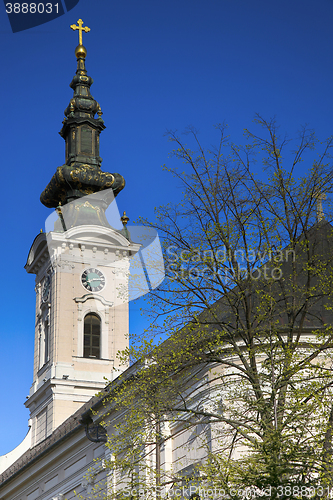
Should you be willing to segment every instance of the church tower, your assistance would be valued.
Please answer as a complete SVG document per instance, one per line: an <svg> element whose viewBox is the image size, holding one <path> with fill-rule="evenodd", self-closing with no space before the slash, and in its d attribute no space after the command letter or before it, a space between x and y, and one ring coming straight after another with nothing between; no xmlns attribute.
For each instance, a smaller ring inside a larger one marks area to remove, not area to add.
<svg viewBox="0 0 333 500"><path fill-rule="evenodd" d="M130 257L138 251L139 245L132 243L126 225L129 219L123 214L123 230L116 230L107 221L105 211L125 184L124 178L119 174L102 172L99 151L99 137L105 127L100 106L89 91L94 79L87 75L85 60L87 52L82 43L82 31L89 32L81 20L70 28L79 30L79 44L75 51L77 59L77 71L70 85L75 93L65 111L65 116L60 134L66 142L66 163L58 168L41 196L41 203L50 208L57 208L54 225L36 237L31 247L26 265L26 272L36 274L36 303L33 383L25 405L30 409L32 446L46 438L57 427L95 394L105 386L105 378L111 379L126 367L121 365L116 353L128 346L128 278Z"/></svg>

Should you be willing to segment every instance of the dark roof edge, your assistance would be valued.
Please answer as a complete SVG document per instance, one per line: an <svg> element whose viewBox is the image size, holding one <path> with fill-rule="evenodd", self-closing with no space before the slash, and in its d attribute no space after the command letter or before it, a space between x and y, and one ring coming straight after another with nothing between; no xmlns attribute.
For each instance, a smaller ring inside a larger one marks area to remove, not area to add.
<svg viewBox="0 0 333 500"><path fill-rule="evenodd" d="M68 437L79 431L84 425L82 421L93 412L97 410L102 406L105 399L118 387L125 381L133 377L141 365L141 362L136 362L119 375L116 379L111 382L99 393L91 398L88 402L83 404L80 408L53 431L53 433L40 443L25 452L12 464L0 474L0 481L3 476L10 475L0 483L0 488L11 480L33 463L59 445ZM61 436L53 442L49 443L58 434ZM10 472L15 466L19 469ZM66 428L70 427L75 425L67 431Z"/></svg>
<svg viewBox="0 0 333 500"><path fill-rule="evenodd" d="M27 462L14 472L0 484L0 488L4 485L9 482L22 472L32 464L42 457L48 453L57 446L68 437L74 434L81 428L81 424L79 424L73 429L72 429L67 433L63 435L56 441L52 443L47 447L42 450L38 453L32 458L27 460ZM28 451L17 460L23 459L23 457L28 458L24 456L28 453L34 449ZM16 462L13 463L7 470L14 466ZM5 470L3 474L6 472ZM1 477L2 473L0 476Z"/></svg>

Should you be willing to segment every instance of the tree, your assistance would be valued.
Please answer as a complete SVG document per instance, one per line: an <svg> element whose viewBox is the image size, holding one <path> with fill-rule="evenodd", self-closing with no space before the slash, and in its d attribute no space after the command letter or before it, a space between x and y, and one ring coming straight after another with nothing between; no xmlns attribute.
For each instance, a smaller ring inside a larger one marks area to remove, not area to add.
<svg viewBox="0 0 333 500"><path fill-rule="evenodd" d="M218 127L220 136L218 148L203 149L194 130L189 130L188 139L195 142L197 150L191 151L175 133L168 136L175 146L173 157L185 165L185 171L171 170L183 187L184 197L182 204L162 206L157 212L155 222L144 223L156 229L162 239L166 266L166 278L159 288L151 292L148 299L152 318L152 326L144 339L134 339L131 348L122 355L133 363L133 376L122 381L110 394L108 419L121 414L109 431L109 446L113 456L108 466L113 473L117 496L134 497L141 487L147 498L161 495L167 489L186 484L203 488L216 488L235 499L244 498L245 493L264 498L298 498L308 495L318 499L332 484L333 381L332 370L333 325L332 302L333 289L332 244L333 232L330 222L330 199L325 202L325 218L322 207L323 196L332 192L331 137L321 146L322 152L315 157L314 147L319 145L312 131L302 128L295 147L286 137L280 136L274 120L267 122L258 115L255 123L265 131L260 136L245 130L247 144L242 147L232 144L225 134L225 127ZM166 463L167 449L172 441L174 449L173 465ZM302 164L308 158L312 159L312 166L305 175ZM182 462L176 450L187 450ZM155 341L159 333L164 337L162 342Z"/></svg>

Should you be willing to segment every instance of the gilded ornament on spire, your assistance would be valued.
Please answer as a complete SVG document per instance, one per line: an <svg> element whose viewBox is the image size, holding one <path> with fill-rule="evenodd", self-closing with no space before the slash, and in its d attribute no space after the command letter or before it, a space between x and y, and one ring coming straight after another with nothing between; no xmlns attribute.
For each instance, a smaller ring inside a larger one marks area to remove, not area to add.
<svg viewBox="0 0 333 500"><path fill-rule="evenodd" d="M78 26L74 24L69 27L74 31L78 30L79 32L79 44L76 48L75 50L75 54L78 59L81 58L85 58L87 54L86 48L83 46L82 41L82 33L83 31L87 33L90 31L90 28L86 26L84 28L82 19L77 20Z"/></svg>
<svg viewBox="0 0 333 500"><path fill-rule="evenodd" d="M124 211L122 217L120 219L123 224L123 226L127 227L126 226L129 220L129 218L126 214L126 211Z"/></svg>
<svg viewBox="0 0 333 500"><path fill-rule="evenodd" d="M70 26L71 29L75 31L75 30L79 30L79 45L83 45L82 42L82 33L84 30L87 34L90 30L90 28L86 26L87 27L83 27L83 23L82 19L80 19L76 22L78 22L78 26L74 24Z"/></svg>

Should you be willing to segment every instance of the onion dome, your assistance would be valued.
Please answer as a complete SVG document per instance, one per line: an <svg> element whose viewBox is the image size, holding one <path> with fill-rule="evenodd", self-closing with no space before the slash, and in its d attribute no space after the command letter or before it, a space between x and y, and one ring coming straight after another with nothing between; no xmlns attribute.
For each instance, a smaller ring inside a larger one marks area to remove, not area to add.
<svg viewBox="0 0 333 500"><path fill-rule="evenodd" d="M116 196L123 188L125 184L124 178L118 173L102 172L101 167L102 159L99 155L99 135L105 128L100 105L91 95L90 90L93 80L87 73L85 65L87 50L82 44L82 31L91 31L88 27L82 27L83 22L80 18L77 26L72 24L71 28L79 30L79 44L74 51L77 58L77 70L70 85L73 90L74 94L65 111L65 116L60 134L66 142L66 160L64 165L58 167L51 180L41 195L40 200L46 207L55 208L88 195L112 188L113 195Z"/></svg>

